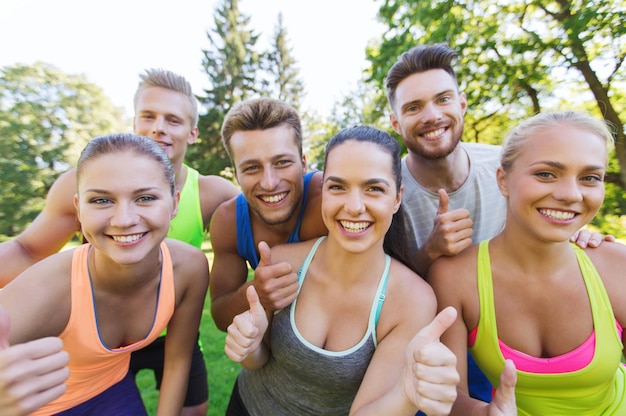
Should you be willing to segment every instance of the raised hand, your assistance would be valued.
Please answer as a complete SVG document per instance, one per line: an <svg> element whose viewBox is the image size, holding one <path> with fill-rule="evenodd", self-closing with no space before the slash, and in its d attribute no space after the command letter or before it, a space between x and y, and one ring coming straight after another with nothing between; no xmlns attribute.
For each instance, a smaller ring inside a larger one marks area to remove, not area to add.
<svg viewBox="0 0 626 416"><path fill-rule="evenodd" d="M6 416L25 415L30 413L62 395L66 390L65 382L69 375L67 365L69 361L69 355L62 350L63 344L59 338L49 337L21 344L10 346L8 340L10 318L6 311L0 308L0 414Z"/></svg>
<svg viewBox="0 0 626 416"><path fill-rule="evenodd" d="M456 398L458 384L460 379L456 367L456 358L453 352L446 347L439 339L442 333L452 325L458 315L453 307L447 307L438 314L429 325L421 329L409 344L406 351L407 365L403 381L404 385L404 392L410 402L423 412L430 416L443 415L448 415Z"/></svg>
<svg viewBox="0 0 626 416"><path fill-rule="evenodd" d="M258 246L260 256L259 263L256 269L253 283L261 303L268 311L274 311L282 309L290 304L297 296L299 286L297 280L297 275L290 264L286 262L281 262L276 264L272 264L270 248L267 243L262 241Z"/></svg>
<svg viewBox="0 0 626 416"><path fill-rule="evenodd" d="M489 416L517 416L517 411L515 393L515 388L517 379L517 375L514 363L510 360L506 360L503 370L500 377L500 382L492 402L489 406Z"/></svg>
<svg viewBox="0 0 626 416"><path fill-rule="evenodd" d="M457 254L472 244L471 238L473 234L473 222L467 209L460 208L450 211L448 210L449 198L447 192L443 189L439 189L439 204L432 231L425 243L431 261L441 256L451 256Z"/></svg>
<svg viewBox="0 0 626 416"><path fill-rule="evenodd" d="M268 320L266 312L261 303L254 286L249 286L246 291L246 295L250 309L236 316L231 324L227 329L227 336L225 342L225 352L230 359L236 362L241 362L247 358L250 354L258 350L268 327Z"/></svg>

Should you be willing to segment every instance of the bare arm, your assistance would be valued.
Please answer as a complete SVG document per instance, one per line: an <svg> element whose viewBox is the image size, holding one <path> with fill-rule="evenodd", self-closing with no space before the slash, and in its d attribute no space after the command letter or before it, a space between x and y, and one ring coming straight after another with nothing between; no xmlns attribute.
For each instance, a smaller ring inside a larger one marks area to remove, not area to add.
<svg viewBox="0 0 626 416"><path fill-rule="evenodd" d="M211 223L210 232L214 256L211 271L210 293L211 299L211 312L216 325L220 330L225 331L236 315L247 310L248 306L245 294L245 288L251 283L246 283L248 270L246 261L238 255L237 250L235 203L230 201L217 208Z"/></svg>
<svg viewBox="0 0 626 416"><path fill-rule="evenodd" d="M177 295L175 311L169 323L165 344L164 370L157 411L157 415L169 415L180 414L184 401L193 348L195 344L201 319L204 302L209 281L208 263L206 257L202 251L186 246L178 248L172 243L172 258L176 259L174 269Z"/></svg>
<svg viewBox="0 0 626 416"><path fill-rule="evenodd" d="M219 207L211 223L211 237L214 253L214 258L211 273L212 277L210 286L211 300L211 311L217 327L225 332L236 315L240 314L249 309L246 293L247 287L253 284L264 308L269 311L279 310L291 303L297 294L298 287L297 276L290 264L284 261L273 264L271 260L269 246L262 241L259 245L260 259L252 280L247 282L248 271L246 261L237 253L235 201L229 201Z"/></svg>
<svg viewBox="0 0 626 416"><path fill-rule="evenodd" d="M221 177L213 175L207 176L199 176L198 184L199 188L201 211L202 211L203 222L205 230L209 229L211 219L220 204L233 198L239 193L238 188L231 182Z"/></svg>
<svg viewBox="0 0 626 416"><path fill-rule="evenodd" d="M72 238L73 234L80 230L80 225L77 219L75 208L73 204L73 199L76 189L75 169L71 169L60 176L55 182L48 193L44 209L26 229L14 239L0 244L0 264L4 265L0 269L0 287L4 286L31 265L57 252Z"/></svg>

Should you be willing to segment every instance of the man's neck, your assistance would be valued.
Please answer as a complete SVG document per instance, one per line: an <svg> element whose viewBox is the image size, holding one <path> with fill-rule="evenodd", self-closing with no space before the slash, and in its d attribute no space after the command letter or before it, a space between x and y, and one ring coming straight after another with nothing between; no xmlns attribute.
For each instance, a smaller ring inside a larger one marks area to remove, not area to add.
<svg viewBox="0 0 626 416"><path fill-rule="evenodd" d="M184 166L182 162L177 162L179 163L173 163L172 166L174 171L175 177L175 187L177 191L181 191L186 179L187 170L185 166Z"/></svg>
<svg viewBox="0 0 626 416"><path fill-rule="evenodd" d="M436 193L440 189L444 189L449 193L454 191L461 187L468 177L470 165L469 158L465 151L459 143L454 151L444 158L438 159L433 159L425 158L409 151L406 161L408 169L412 176L420 185L429 190Z"/></svg>

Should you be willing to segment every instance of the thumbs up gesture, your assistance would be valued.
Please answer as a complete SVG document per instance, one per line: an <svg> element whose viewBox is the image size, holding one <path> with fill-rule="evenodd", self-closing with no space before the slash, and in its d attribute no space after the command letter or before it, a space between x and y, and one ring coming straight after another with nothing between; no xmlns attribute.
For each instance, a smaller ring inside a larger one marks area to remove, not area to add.
<svg viewBox="0 0 626 416"><path fill-rule="evenodd" d="M255 271L253 283L262 305L269 311L274 311L282 309L289 305L297 296L299 287L297 279L297 275L290 264L286 262L272 263L270 246L265 242L261 241L258 246L260 256L259 263Z"/></svg>
<svg viewBox="0 0 626 416"><path fill-rule="evenodd" d="M268 327L268 318L265 310L260 301L254 286L250 285L246 290L246 295L250 309L236 316L231 324L227 329L227 334L225 342L225 352L230 359L236 362L242 362L251 354L258 351L262 345L263 337Z"/></svg>
<svg viewBox="0 0 626 416"><path fill-rule="evenodd" d="M54 337L48 337L10 347L8 339L10 324L10 317L4 309L0 308L0 414L6 416L25 415L30 413L62 395L66 389L64 383L70 374L67 365L69 361L69 355L62 349L63 345L61 339Z"/></svg>
<svg viewBox="0 0 626 416"><path fill-rule="evenodd" d="M442 255L449 256L457 254L472 244L471 238L473 234L473 222L467 209L461 208L449 211L449 197L447 193L444 189L439 189L439 202L438 209L433 224L433 228L428 239L425 243L428 247L428 251L432 253L431 260L435 259Z"/></svg>
<svg viewBox="0 0 626 416"><path fill-rule="evenodd" d="M405 394L409 401L419 409L430 416L443 415L448 415L457 396L457 385L460 379L456 367L456 356L439 339L442 333L452 325L456 318L456 310L452 307L448 307L440 312L429 325L421 329L409 344L406 351L406 361L407 365L404 377L404 388Z"/></svg>
<svg viewBox="0 0 626 416"><path fill-rule="evenodd" d="M517 379L517 375L514 363L510 360L506 360L503 370L500 377L500 382L495 394L493 401L489 404L489 416L517 416L517 411L515 393L515 388Z"/></svg>

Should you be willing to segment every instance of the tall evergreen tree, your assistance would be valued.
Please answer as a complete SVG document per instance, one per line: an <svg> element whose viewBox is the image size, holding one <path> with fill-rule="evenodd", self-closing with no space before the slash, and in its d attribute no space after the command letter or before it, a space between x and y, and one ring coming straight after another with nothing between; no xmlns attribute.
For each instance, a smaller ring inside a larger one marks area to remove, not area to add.
<svg viewBox="0 0 626 416"><path fill-rule="evenodd" d="M301 100L303 96L305 88L304 83L299 77L299 71L296 60L293 56L292 49L289 45L290 42L284 25L282 13L278 13L278 18L269 51L263 54L262 62L266 77L262 82L263 90L263 95L268 95L286 102L293 106L298 111L300 111Z"/></svg>
<svg viewBox="0 0 626 416"><path fill-rule="evenodd" d="M207 112L199 117L199 139L188 151L188 159L202 174L218 174L231 164L221 142L221 126L225 115L233 104L256 94L257 88L256 77L260 67L260 59L254 48L259 36L248 28L250 17L240 13L238 0L223 0L216 8L214 20L215 27L207 34L210 44L209 48L203 51L202 65L208 76L211 86L204 90L204 95L197 97Z"/></svg>

